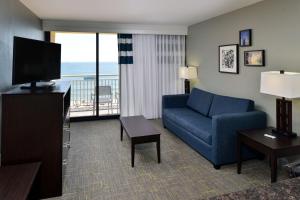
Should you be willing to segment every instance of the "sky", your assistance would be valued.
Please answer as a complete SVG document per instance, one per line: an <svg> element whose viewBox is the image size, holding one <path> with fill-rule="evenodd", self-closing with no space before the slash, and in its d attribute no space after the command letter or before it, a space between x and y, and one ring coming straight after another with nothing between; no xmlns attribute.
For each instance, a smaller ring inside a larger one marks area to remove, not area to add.
<svg viewBox="0 0 300 200"><path fill-rule="evenodd" d="M55 34L55 42L62 45L62 55L61 62L95 62L96 58L96 33L63 33L59 32ZM117 34L99 34L99 58L100 62L118 62L118 45Z"/></svg>

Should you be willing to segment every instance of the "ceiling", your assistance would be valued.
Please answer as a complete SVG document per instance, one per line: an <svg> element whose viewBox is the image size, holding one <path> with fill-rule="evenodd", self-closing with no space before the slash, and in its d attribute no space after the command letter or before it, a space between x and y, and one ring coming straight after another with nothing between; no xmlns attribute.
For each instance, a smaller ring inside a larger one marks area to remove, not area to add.
<svg viewBox="0 0 300 200"><path fill-rule="evenodd" d="M190 25L218 16L258 2L263 0L19 0L22 2L41 19L68 20L93 21L102 22L126 23L139 24L177 25Z"/></svg>

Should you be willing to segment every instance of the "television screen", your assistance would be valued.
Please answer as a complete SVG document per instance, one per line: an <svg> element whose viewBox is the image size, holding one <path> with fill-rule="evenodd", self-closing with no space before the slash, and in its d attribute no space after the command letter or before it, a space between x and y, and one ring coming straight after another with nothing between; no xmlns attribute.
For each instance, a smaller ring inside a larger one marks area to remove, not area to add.
<svg viewBox="0 0 300 200"><path fill-rule="evenodd" d="M55 79L60 79L61 67L61 45L53 43L29 39L18 37L14 37L14 43L13 66L13 73L12 84L19 84L35 82L44 81L49 81Z"/></svg>

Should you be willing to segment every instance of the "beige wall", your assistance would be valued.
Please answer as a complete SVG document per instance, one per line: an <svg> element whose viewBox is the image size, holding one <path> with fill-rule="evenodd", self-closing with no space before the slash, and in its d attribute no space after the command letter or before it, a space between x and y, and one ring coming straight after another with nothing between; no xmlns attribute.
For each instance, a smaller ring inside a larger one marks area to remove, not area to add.
<svg viewBox="0 0 300 200"><path fill-rule="evenodd" d="M300 0L266 0L256 4L210 20L189 27L187 39L187 61L189 65L199 66L199 80L193 82L195 86L219 94L253 99L255 101L257 108L266 111L268 115L268 123L275 126L275 97L259 93L260 81L260 72L266 71L283 69L287 71L293 71L300 72ZM239 39L239 31L248 28L253 29L253 47L240 48L240 74L236 75L218 73L218 45L238 43ZM243 54L245 50L254 50L257 49L266 49L266 67L244 67ZM294 131L300 133L300 100L293 100L293 121Z"/></svg>

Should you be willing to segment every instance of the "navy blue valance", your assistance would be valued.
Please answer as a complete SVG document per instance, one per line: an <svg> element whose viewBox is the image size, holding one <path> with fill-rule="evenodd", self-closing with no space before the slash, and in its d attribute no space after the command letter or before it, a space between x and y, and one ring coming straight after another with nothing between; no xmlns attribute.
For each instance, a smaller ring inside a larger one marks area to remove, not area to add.
<svg viewBox="0 0 300 200"><path fill-rule="evenodd" d="M118 45L119 59L119 63L120 65L125 64L133 64L133 59L132 52L133 48L132 41L132 34L118 34Z"/></svg>

